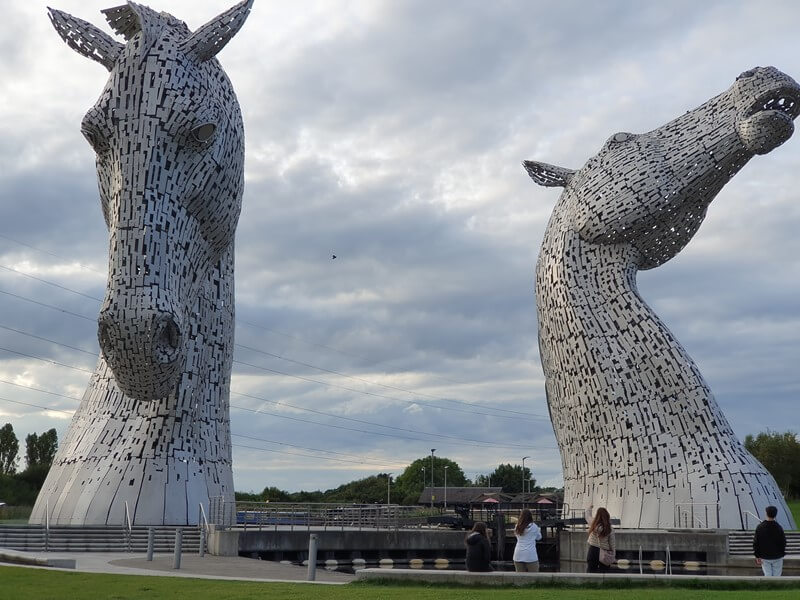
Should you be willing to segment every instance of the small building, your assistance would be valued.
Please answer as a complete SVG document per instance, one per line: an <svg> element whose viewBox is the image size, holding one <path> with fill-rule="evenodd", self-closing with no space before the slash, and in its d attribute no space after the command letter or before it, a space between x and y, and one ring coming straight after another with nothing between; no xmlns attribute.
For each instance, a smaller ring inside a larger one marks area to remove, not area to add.
<svg viewBox="0 0 800 600"><path fill-rule="evenodd" d="M493 499L497 502L506 502L510 497L502 492L502 487L425 487L422 492L417 503L424 506L430 506L442 508L446 506L465 505L481 504L488 499Z"/></svg>

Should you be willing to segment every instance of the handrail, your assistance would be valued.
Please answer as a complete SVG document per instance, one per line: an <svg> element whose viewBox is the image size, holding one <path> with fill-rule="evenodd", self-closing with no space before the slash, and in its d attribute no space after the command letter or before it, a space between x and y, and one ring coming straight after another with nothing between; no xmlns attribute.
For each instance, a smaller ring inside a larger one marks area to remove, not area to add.
<svg viewBox="0 0 800 600"><path fill-rule="evenodd" d="M666 556L665 574L672 575L671 556L669 545L666 546L666 549L665 558Z"/></svg>
<svg viewBox="0 0 800 600"><path fill-rule="evenodd" d="M45 552L49 551L49 541L50 521L49 500L50 499L46 500L45 515Z"/></svg>
<svg viewBox="0 0 800 600"><path fill-rule="evenodd" d="M703 529L707 529L707 525L697 516L694 517L696 523L698 523Z"/></svg>
<svg viewBox="0 0 800 600"><path fill-rule="evenodd" d="M128 500L124 501L125 515L126 520L125 524L127 531L127 549L129 553L131 550L132 524L130 516Z"/></svg>
<svg viewBox="0 0 800 600"><path fill-rule="evenodd" d="M749 529L749 516L751 516L755 518L757 522L760 522L761 520L757 515L748 510L744 510L746 511L743 511L745 516L745 529Z"/></svg>
<svg viewBox="0 0 800 600"><path fill-rule="evenodd" d="M686 527L694 528L699 522L703 528L708 528L710 524L709 511L710 506L716 511L717 528L719 525L719 503L711 502L699 502L695 503L689 502L675 504L674 509L673 522L675 527L682 527L681 522L681 517L685 516L687 519ZM702 508L705 514L705 521L695 514L695 507ZM714 516L713 511L711 516Z"/></svg>
<svg viewBox="0 0 800 600"><path fill-rule="evenodd" d="M201 557L205 555L207 540L210 532L210 528L203 504L201 501L199 504L198 524L198 528L200 531L200 542L199 554ZM203 529L203 522L205 522L205 526Z"/></svg>
<svg viewBox="0 0 800 600"><path fill-rule="evenodd" d="M207 533L210 528L209 522L207 518L203 504L200 501L199 506L198 523L198 527L200 527L202 523L201 522L201 518L202 516L202 522L206 523L205 524L205 529Z"/></svg>

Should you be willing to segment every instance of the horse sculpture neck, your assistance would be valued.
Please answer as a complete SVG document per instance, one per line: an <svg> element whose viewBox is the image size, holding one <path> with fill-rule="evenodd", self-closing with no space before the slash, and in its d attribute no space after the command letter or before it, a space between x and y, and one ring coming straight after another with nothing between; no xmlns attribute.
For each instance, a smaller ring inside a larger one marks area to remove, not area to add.
<svg viewBox="0 0 800 600"><path fill-rule="evenodd" d="M122 524L130 517L132 524L197 524L199 508L215 496L233 500L229 408L234 322L234 234L240 210L243 186L243 129L239 108L228 79L214 57L244 22L253 0L246 0L192 33L176 18L133 3L106 11L111 26L129 41L123 46L89 24L57 11L50 12L56 29L74 49L104 65L110 72L109 82L82 122L82 131L96 152L101 205L109 233L109 279L97 329L102 354L35 506L30 522L44 522L46 510L52 524Z"/></svg>

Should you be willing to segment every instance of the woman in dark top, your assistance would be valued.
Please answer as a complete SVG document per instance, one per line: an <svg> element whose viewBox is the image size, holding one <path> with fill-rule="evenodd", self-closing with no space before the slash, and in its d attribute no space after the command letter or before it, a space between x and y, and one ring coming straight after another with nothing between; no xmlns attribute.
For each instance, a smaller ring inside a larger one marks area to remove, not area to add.
<svg viewBox="0 0 800 600"><path fill-rule="evenodd" d="M491 564L491 545L488 537L486 524L482 522L476 522L472 530L467 536L465 540L466 549L466 566L468 571L477 572L482 572L493 571Z"/></svg>

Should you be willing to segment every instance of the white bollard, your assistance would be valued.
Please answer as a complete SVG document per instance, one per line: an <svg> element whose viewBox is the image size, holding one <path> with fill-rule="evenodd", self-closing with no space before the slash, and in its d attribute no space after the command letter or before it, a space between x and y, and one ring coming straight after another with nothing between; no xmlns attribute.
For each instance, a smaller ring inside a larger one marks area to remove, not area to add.
<svg viewBox="0 0 800 600"><path fill-rule="evenodd" d="M149 527L148 530L147 553L147 561L153 561L155 531L153 527Z"/></svg>
<svg viewBox="0 0 800 600"><path fill-rule="evenodd" d="M181 564L182 542L183 533L182 529L176 529L175 535L174 558L173 569L180 569Z"/></svg>
<svg viewBox="0 0 800 600"><path fill-rule="evenodd" d="M308 570L307 581L314 581L316 573L317 547L317 534L310 534L308 556Z"/></svg>

